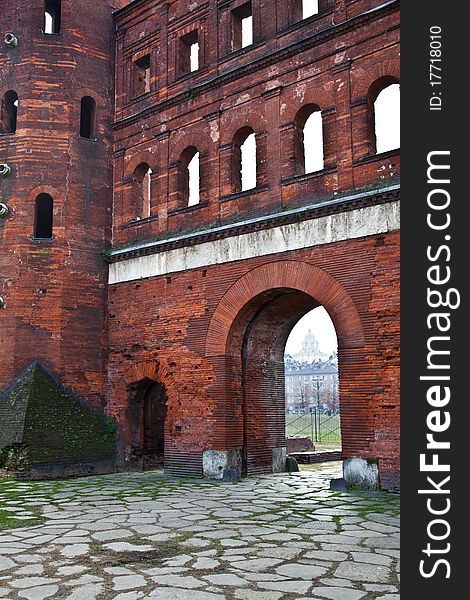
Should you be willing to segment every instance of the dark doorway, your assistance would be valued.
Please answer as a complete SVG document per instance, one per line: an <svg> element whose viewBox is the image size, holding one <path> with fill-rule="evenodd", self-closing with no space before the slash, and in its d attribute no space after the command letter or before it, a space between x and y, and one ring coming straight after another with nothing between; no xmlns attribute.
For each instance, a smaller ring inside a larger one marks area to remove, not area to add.
<svg viewBox="0 0 470 600"><path fill-rule="evenodd" d="M164 453L165 423L167 408L167 396L165 386L161 383L146 379L138 385L132 408L134 429L133 436L134 440L132 453L139 467L146 470L162 469L164 464Z"/></svg>

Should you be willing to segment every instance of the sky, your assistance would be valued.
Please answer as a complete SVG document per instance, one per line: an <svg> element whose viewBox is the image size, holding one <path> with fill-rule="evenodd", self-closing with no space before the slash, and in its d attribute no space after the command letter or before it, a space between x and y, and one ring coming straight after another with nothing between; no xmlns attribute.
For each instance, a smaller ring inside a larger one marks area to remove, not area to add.
<svg viewBox="0 0 470 600"><path fill-rule="evenodd" d="M337 340L334 326L326 310L320 306L306 314L296 325L293 329L287 341L286 350L286 354L293 354L299 351L305 335L310 328L318 341L319 349L329 355L337 350Z"/></svg>

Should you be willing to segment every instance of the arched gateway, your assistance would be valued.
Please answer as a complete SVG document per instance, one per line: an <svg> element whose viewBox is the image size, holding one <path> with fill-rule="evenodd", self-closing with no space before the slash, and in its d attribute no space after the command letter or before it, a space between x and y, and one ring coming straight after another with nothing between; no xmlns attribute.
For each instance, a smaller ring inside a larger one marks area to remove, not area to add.
<svg viewBox="0 0 470 600"><path fill-rule="evenodd" d="M281 472L286 467L284 350L291 329L307 313L321 304L331 316L337 334L342 446L345 478L350 484L374 489L380 487L395 488L398 459L397 343L394 296L390 295L390 309L384 310L376 299L394 275L390 269L383 278L377 255L388 250L383 244L368 237L355 246L356 263L352 266L346 255L338 254L343 245L333 249L341 258L328 273L328 261L321 260L323 268L316 266L311 253L302 258L278 260L270 258L237 264L214 267L216 276L209 278L205 269L189 271L185 274L131 281L116 290L115 298L128 299L132 288L138 286L142 298L148 298L145 311L136 312L136 321L122 330L128 341L125 362L118 353L110 360L111 392L115 401L109 406L122 425L123 459L129 466L135 465L136 450L145 456L145 426L143 422L145 395L151 384L164 387L166 394L164 423L160 420L160 438L164 440L164 469L168 474L204 476L219 479L232 468L242 475ZM189 304L178 292L182 285L191 289L193 300ZM166 293L166 306L154 301Z"/></svg>
<svg viewBox="0 0 470 600"><path fill-rule="evenodd" d="M220 301L210 322L205 347L205 355L219 365L217 371L224 373L216 390L218 425L221 432L217 446L204 453L203 469L207 476L216 477L226 468L234 468L247 475L283 471L285 467L285 402L284 351L287 338L298 320L315 307L323 305L332 318L338 337L340 395L344 456L365 458L370 454L374 433L360 382L361 374L366 375L364 332L359 313L350 296L337 280L325 271L308 263L296 261L278 261L263 265L249 272L232 285Z"/></svg>

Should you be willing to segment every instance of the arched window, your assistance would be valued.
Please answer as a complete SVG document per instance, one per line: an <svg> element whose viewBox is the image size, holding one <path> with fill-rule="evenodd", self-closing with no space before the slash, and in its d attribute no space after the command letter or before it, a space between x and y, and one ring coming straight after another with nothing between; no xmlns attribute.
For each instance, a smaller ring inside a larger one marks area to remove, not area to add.
<svg viewBox="0 0 470 600"><path fill-rule="evenodd" d="M4 94L1 105L0 128L0 134L13 134L16 132L17 124L17 115L19 102L17 92L10 90Z"/></svg>
<svg viewBox="0 0 470 600"><path fill-rule="evenodd" d="M140 219L149 217L151 213L151 179L152 171L147 163L141 163L135 168L133 177L134 185L134 204L135 216Z"/></svg>
<svg viewBox="0 0 470 600"><path fill-rule="evenodd" d="M35 214L34 237L38 239L51 239L53 231L53 199L49 194L43 193L37 196L35 203Z"/></svg>
<svg viewBox="0 0 470 600"><path fill-rule="evenodd" d="M374 83L369 92L369 111L371 123L370 129L371 133L373 150L376 154L400 148L400 86L397 80L393 78L386 77Z"/></svg>
<svg viewBox="0 0 470 600"><path fill-rule="evenodd" d="M187 206L194 206L200 204L200 155L198 151L193 145L184 150L180 157L179 180L180 204L182 207Z"/></svg>
<svg viewBox="0 0 470 600"><path fill-rule="evenodd" d="M80 137L90 139L95 139L96 106L96 101L90 96L86 96L81 99L80 120Z"/></svg>
<svg viewBox="0 0 470 600"><path fill-rule="evenodd" d="M60 33L61 29L61 0L45 0L44 7L44 33L49 34L56 34Z"/></svg>
<svg viewBox="0 0 470 600"><path fill-rule="evenodd" d="M295 164L294 171L297 175L312 173L320 171L324 168L323 124L321 109L316 105L311 104L304 107L297 113L294 126L294 160Z"/></svg>
<svg viewBox="0 0 470 600"><path fill-rule="evenodd" d="M234 138L233 147L233 175L232 179L234 192L241 192L256 188L257 184L257 150L256 137L252 128L248 127L244 127L238 131Z"/></svg>

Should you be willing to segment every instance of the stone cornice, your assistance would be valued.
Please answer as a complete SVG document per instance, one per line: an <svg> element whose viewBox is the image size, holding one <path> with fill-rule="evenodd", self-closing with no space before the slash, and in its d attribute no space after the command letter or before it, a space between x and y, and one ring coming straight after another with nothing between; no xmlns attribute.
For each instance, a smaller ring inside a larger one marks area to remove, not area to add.
<svg viewBox="0 0 470 600"><path fill-rule="evenodd" d="M400 185L394 185L388 187L355 193L340 197L334 197L328 200L302 207L264 216L246 220L232 224L219 226L192 233L177 235L169 239L139 243L120 249L110 250L109 263L118 262L132 258L154 254L183 247L191 246L232 236L253 232L321 217L330 214L348 211L363 207L397 201L400 196Z"/></svg>

